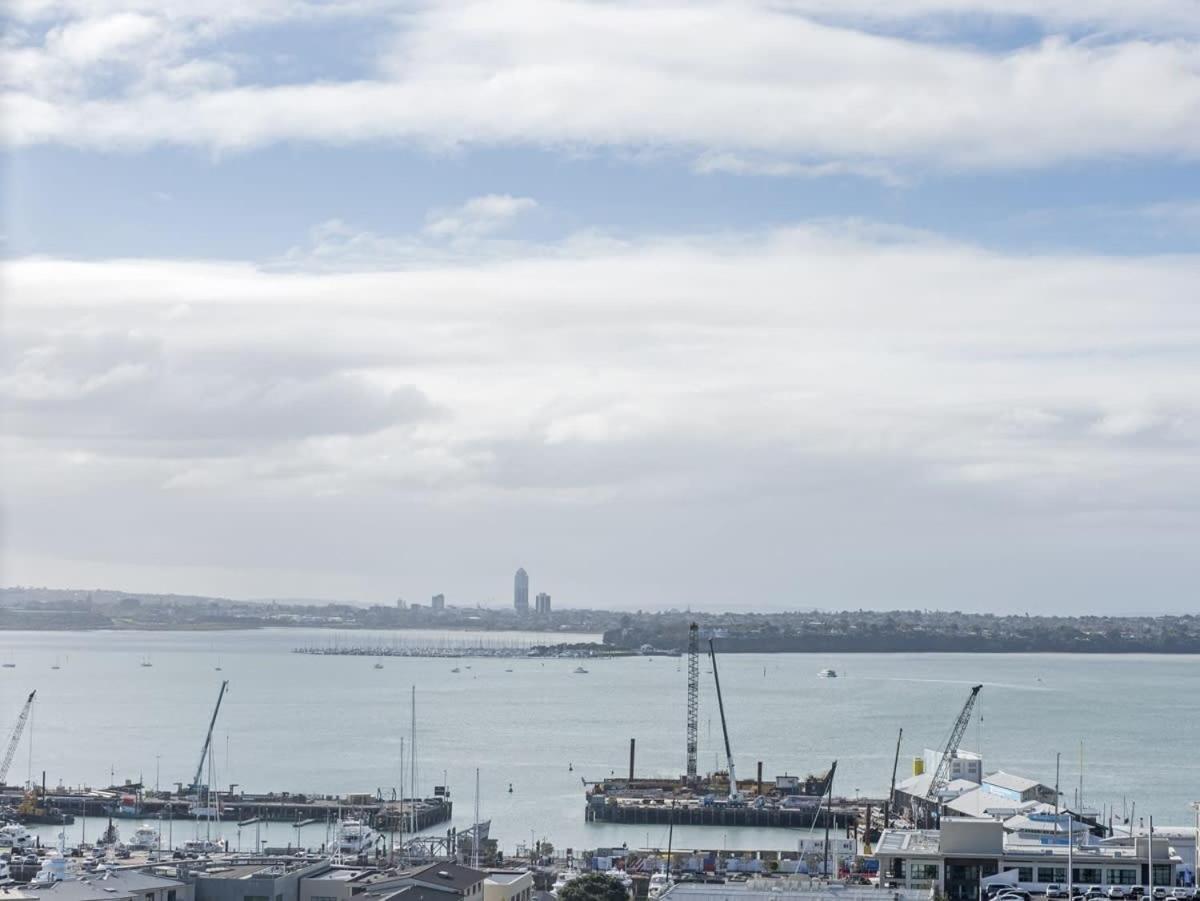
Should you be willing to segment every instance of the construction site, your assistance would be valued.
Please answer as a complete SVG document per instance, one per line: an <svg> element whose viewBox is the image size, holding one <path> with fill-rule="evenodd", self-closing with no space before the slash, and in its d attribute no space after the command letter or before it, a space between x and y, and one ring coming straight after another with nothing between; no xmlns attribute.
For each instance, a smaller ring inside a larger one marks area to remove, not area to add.
<svg viewBox="0 0 1200 901"><path fill-rule="evenodd" d="M947 785L958 776L959 747L982 686L974 686L923 780L916 795L896 789L903 728L898 731L891 773L891 787L886 798L840 798L833 793L837 760L820 774L764 776L762 761L757 762L753 779L738 778L722 692L715 641L708 640L708 653L722 732L726 768L702 775L697 766L701 639L695 622L689 628L687 664L686 771L678 778L637 777L636 740L630 739L627 777L587 782L585 817L588 822L693 826L741 826L844 830L869 844L876 840L882 829L897 823L929 826L939 818Z"/></svg>
<svg viewBox="0 0 1200 901"><path fill-rule="evenodd" d="M611 778L586 784L586 821L637 824L804 827L822 826L851 827L857 822L857 806L834 801L833 790L836 760L821 775L779 775L764 781L762 763L758 761L755 779L738 780L725 711L714 641L710 638L708 650L722 732L726 768L705 775L698 772L698 721L700 680L700 641L698 624L692 623L689 629L687 663L686 772L677 779L636 777L636 740L630 739L628 778Z"/></svg>

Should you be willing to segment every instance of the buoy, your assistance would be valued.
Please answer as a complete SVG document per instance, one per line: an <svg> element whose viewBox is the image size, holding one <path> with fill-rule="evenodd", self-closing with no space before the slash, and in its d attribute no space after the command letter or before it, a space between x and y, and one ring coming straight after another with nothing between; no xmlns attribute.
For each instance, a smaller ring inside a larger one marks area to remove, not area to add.
<svg viewBox="0 0 1200 901"><path fill-rule="evenodd" d="M513 788L512 783L509 783L508 792L511 793L513 792Z"/></svg>

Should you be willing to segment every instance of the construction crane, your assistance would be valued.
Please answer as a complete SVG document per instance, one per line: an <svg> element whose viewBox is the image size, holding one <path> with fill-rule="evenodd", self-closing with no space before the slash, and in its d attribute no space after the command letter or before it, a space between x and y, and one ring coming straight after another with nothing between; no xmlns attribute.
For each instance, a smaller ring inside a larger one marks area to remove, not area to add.
<svg viewBox="0 0 1200 901"><path fill-rule="evenodd" d="M229 683L225 679L221 685L216 703L205 738L197 768L190 789L192 791L199 792L202 785L201 780L205 763L210 751L213 732L221 704Z"/></svg>
<svg viewBox="0 0 1200 901"><path fill-rule="evenodd" d="M740 800L734 766L726 720L724 712L722 695L720 687L718 669L715 656L715 648L713 639L709 639L710 654L721 722L727 760L729 783L729 800L734 801Z"/></svg>
<svg viewBox="0 0 1200 901"><path fill-rule="evenodd" d="M30 693L20 713L10 739L3 761L0 765L0 785L4 785L9 770L30 714L36 694L36 690Z"/></svg>
<svg viewBox="0 0 1200 901"><path fill-rule="evenodd" d="M697 767L698 741L698 705L699 683L699 632L698 623L692 622L689 628L688 653L687 712L686 750L687 754L687 782L695 782L698 776Z"/></svg>
<svg viewBox="0 0 1200 901"><path fill-rule="evenodd" d="M884 828L891 828L891 819L895 797L895 791L896 779L901 742L904 730L900 727L897 740L890 785L890 790L884 813Z"/></svg>
<svg viewBox="0 0 1200 901"><path fill-rule="evenodd" d="M979 693L983 685L975 685L957 718L945 746L937 768L934 772L925 796L926 800L937 802L940 793L949 782L949 775L952 761L958 751L959 745L967 727Z"/></svg>

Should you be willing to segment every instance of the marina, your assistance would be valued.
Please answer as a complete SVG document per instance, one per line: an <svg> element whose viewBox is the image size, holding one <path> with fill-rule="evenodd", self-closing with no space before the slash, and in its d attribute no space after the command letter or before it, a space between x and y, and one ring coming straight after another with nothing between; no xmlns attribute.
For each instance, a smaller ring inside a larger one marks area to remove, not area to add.
<svg viewBox="0 0 1200 901"><path fill-rule="evenodd" d="M15 754L8 783L47 780L48 795L102 792L129 779L151 797L191 782L220 679L231 682L213 736L214 787L247 798L246 809L221 817L220 829L236 847L236 823L262 812L263 822L243 828L243 848L257 828L271 847L323 843L330 813L283 808L326 798L432 798L435 784L452 789L450 818L425 830L430 835L469 828L475 769L481 769L480 806L509 847L532 831L562 847L583 848L623 843L666 846L669 823L664 821L622 823L589 816L585 780L595 783L628 778L628 740L637 738L636 777L670 782L686 775L687 682L686 659L641 657L587 661L588 675L572 674L578 660L460 660L458 675L436 658L395 658L376 671L370 659L293 655L295 645L328 640L327 631L263 630L216 635L188 633L23 633L2 654L16 664L0 682L0 744L30 692L37 689L30 761L28 734ZM1055 747L1063 749L1063 781L1077 782L1080 740L1085 743L1088 806L1130 800L1165 824L1192 821L1185 772L1173 757L1140 739L1169 727L1172 744L1189 747L1200 743L1196 718L1181 715L1181 704L1200 693L1194 658L1117 656L740 654L719 657L719 672L739 781L746 786L763 760L764 782L784 773L821 774L837 759L834 803L886 799L899 724L906 728L898 782L907 777L912 754L940 745L969 687L982 681L984 722L969 728L969 746L1020 772L1053 777ZM675 822L678 846L788 850L810 828L719 824L693 826ZM716 773L728 768L712 677L702 659L697 724L697 772ZM1098 691L1129 715L1126 730L1099 729L1091 717ZM72 841L94 838L104 826L104 803L85 805L95 816L66 827ZM411 692L418 686L418 786L411 790ZM195 820L184 813L174 823L176 841L195 834ZM50 844L61 827L29 823L29 829ZM124 818L123 833L142 823L135 815ZM825 667L837 669L837 680L817 677ZM146 655L156 664L150 671L138 666ZM296 816L316 820L297 829Z"/></svg>

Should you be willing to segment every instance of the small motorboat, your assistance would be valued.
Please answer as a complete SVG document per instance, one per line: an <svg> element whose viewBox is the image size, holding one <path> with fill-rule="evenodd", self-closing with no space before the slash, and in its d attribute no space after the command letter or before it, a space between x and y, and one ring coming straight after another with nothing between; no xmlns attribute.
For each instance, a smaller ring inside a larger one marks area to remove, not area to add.
<svg viewBox="0 0 1200 901"><path fill-rule="evenodd" d="M817 675L821 678L837 678L838 676L836 670L830 668L826 668L821 670Z"/></svg>
<svg viewBox="0 0 1200 901"><path fill-rule="evenodd" d="M577 666L573 672L577 674L587 674L589 671L582 666Z"/></svg>

